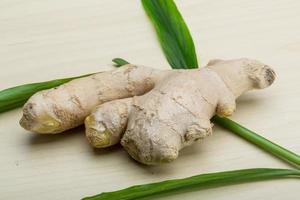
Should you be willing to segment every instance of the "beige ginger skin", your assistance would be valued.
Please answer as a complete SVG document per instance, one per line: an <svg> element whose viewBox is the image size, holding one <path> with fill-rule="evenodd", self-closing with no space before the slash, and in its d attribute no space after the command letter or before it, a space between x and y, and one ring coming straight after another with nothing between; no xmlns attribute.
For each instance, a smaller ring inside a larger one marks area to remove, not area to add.
<svg viewBox="0 0 300 200"><path fill-rule="evenodd" d="M180 150L186 146L193 144L197 140L202 139L212 133L211 117L216 114L220 116L230 116L236 109L235 99L248 90L264 88L272 84L275 78L275 73L270 67L255 60L245 59L227 60L229 61L217 60L210 61L207 66L201 69L185 70L174 70L162 71L144 67L129 65L124 66L116 70L101 73L88 77L72 81L57 88L40 92L33 96L23 108L23 116L20 123L26 129L40 133L58 133L81 124L85 117L86 135L90 143L97 148L108 147L121 141L122 145L133 158L142 163L152 165L172 161L177 158Z"/></svg>
<svg viewBox="0 0 300 200"><path fill-rule="evenodd" d="M146 67L139 67L132 65L128 65L115 70L99 73L86 77L74 80L55 88L38 92L31 97L23 107L23 115L20 121L20 125L24 128L33 132L39 133L52 134L59 133L83 124L85 117L90 114L91 110L98 105L112 100L141 95L150 90L154 87L154 83L161 77L160 71Z"/></svg>

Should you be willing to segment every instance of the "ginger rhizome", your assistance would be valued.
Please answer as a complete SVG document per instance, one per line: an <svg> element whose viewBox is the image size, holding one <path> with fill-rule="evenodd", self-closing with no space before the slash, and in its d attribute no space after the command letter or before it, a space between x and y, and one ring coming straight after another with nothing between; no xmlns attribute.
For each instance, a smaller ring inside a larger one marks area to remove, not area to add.
<svg viewBox="0 0 300 200"><path fill-rule="evenodd" d="M177 158L180 150L200 139L204 138L212 133L212 125L210 121L213 115L230 116L236 109L235 99L248 90L264 88L272 84L275 78L275 73L270 67L255 60L243 59L225 61L221 60L211 60L207 66L201 69L181 70L158 70L146 67L131 65L127 65L115 70L101 73L72 81L56 88L39 92L30 98L23 108L23 116L20 123L25 129L39 133L59 133L82 124L85 119L86 133L89 142L96 148L102 148L114 145L120 142L129 154L136 160L145 164L155 164L173 161Z"/></svg>
<svg viewBox="0 0 300 200"><path fill-rule="evenodd" d="M98 105L112 100L141 95L153 88L155 81L160 78L160 71L145 67L139 67L132 65L128 65L116 70L98 73L87 77L74 80L55 88L38 92L29 99L23 108L23 116L20 122L21 126L28 130L38 133L59 133L78 126L82 124L86 116L90 114L91 110Z"/></svg>

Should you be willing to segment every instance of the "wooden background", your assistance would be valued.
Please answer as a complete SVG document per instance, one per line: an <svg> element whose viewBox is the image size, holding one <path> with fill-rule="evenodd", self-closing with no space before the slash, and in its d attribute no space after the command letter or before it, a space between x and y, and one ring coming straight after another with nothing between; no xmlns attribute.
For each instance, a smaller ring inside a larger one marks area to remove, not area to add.
<svg viewBox="0 0 300 200"><path fill-rule="evenodd" d="M61 135L40 136L26 132L17 124L21 114L20 108L0 115L0 199L76 199L101 192L114 190L132 185L217 171L258 167L285 168L289 166L232 134L217 127L214 128L214 135L201 142L183 150L178 160L170 164L154 167L148 167L138 164L128 157L127 153L119 146L106 150L93 150L86 141L83 129L79 128ZM161 51L152 27L143 10L140 1L108 0L0 0L0 89L30 82L42 81L99 71L112 68L111 59L115 57L122 57L134 63L165 69L169 67ZM198 0L178 0L177 3L192 33L201 64L205 65L210 59L217 58L227 59L243 57L256 58L274 67L278 77L274 85L267 90L251 92L238 100L238 110L232 118L268 138L300 154L299 114L300 110L300 0L234 0L220 1ZM293 200L299 198L300 180L290 179L238 185L169 196L163 199L251 199Z"/></svg>

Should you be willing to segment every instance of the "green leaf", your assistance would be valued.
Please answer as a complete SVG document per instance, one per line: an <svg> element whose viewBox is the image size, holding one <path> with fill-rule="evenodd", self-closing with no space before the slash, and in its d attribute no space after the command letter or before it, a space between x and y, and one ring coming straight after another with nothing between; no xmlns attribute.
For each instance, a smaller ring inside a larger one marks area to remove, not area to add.
<svg viewBox="0 0 300 200"><path fill-rule="evenodd" d="M114 58L112 61L114 62L116 67L119 67L125 65L130 63L125 60L121 58Z"/></svg>
<svg viewBox="0 0 300 200"><path fill-rule="evenodd" d="M70 81L74 79L79 78L90 75L92 74L88 74L86 75L80 76L61 79L58 79L44 82L34 83L22 85L10 88L0 91L0 113L3 112L22 106L32 95L39 91L55 87Z"/></svg>
<svg viewBox="0 0 300 200"><path fill-rule="evenodd" d="M168 180L166 181L134 186L116 191L110 192L104 192L100 194L90 197L82 198L85 200L128 200L139 199L145 197L152 197L155 195L164 193L169 192L175 192L186 189L203 189L213 187L217 187L247 182L254 181L283 178L293 177L300 178L300 170L281 169L259 168L254 169L247 169L231 171L213 173L203 174L181 179Z"/></svg>
<svg viewBox="0 0 300 200"><path fill-rule="evenodd" d="M131 64L129 62L122 58L114 58L112 61L114 62L115 66L120 67L127 64Z"/></svg>
<svg viewBox="0 0 300 200"><path fill-rule="evenodd" d="M295 167L299 167L300 165L300 156L278 145L263 137L252 131L233 121L227 118L223 118L216 116L214 116L212 120L219 125L231 131L241 137L254 144L264 150L279 158L288 162L291 164L295 165Z"/></svg>
<svg viewBox="0 0 300 200"><path fill-rule="evenodd" d="M156 32L164 53L168 61L173 68L198 68L197 58L193 41L189 31L182 17L175 4L172 0L142 0L143 6L146 12L153 24L155 28Z"/></svg>

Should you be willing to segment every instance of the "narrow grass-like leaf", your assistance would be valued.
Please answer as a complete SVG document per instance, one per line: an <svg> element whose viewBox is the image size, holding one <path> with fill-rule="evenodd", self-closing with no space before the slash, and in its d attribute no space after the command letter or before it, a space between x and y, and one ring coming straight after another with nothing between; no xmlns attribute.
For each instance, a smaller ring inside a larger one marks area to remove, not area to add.
<svg viewBox="0 0 300 200"><path fill-rule="evenodd" d="M84 75L82 76L59 79L43 82L27 84L14 87L10 88L0 91L0 113L3 112L22 106L32 95L41 90L43 90L55 87L70 81L74 79L90 75L89 73L88 75Z"/></svg>
<svg viewBox="0 0 300 200"><path fill-rule="evenodd" d="M234 121L227 118L223 118L216 116L214 116L212 120L219 125L231 131L250 142L254 144L273 155L290 163L298 167L300 166L300 156L276 144L265 138L250 130L235 122Z"/></svg>
<svg viewBox="0 0 300 200"><path fill-rule="evenodd" d="M129 64L130 63L125 60L121 58L114 58L112 61L114 62L116 67L119 67L123 65Z"/></svg>
<svg viewBox="0 0 300 200"><path fill-rule="evenodd" d="M111 61L115 63L114 64L118 67L125 65L123 63L129 64L129 62L122 58L115 58Z"/></svg>
<svg viewBox="0 0 300 200"><path fill-rule="evenodd" d="M104 192L100 194L90 197L82 198L85 200L128 200L139 199L145 197L151 197L155 195L164 193L168 192L168 193L181 190L194 188L199 190L212 187L217 187L247 182L264 180L273 179L293 177L300 178L300 170L282 169L257 168L255 169L249 169L220 172L205 174L198 175L186 178L180 179L168 180L166 181L134 186L120 190L111 192Z"/></svg>
<svg viewBox="0 0 300 200"><path fill-rule="evenodd" d="M194 45L189 31L183 19L174 2L170 0L142 0L143 6L146 12L153 24L155 28L156 32L164 53L168 61L173 68L197 68L198 64Z"/></svg>

